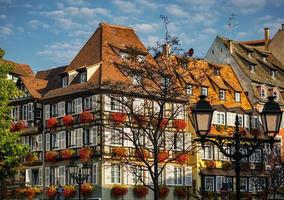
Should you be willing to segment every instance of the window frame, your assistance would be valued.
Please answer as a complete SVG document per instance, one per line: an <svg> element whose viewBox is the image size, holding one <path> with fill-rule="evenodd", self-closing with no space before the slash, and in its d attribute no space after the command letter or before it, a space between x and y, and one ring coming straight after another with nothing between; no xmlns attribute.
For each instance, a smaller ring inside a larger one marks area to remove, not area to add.
<svg viewBox="0 0 284 200"><path fill-rule="evenodd" d="M235 92L234 95L234 100L237 102L241 102L241 92Z"/></svg>
<svg viewBox="0 0 284 200"><path fill-rule="evenodd" d="M87 71L86 70L81 72L80 73L80 83L84 83L87 82Z"/></svg>
<svg viewBox="0 0 284 200"><path fill-rule="evenodd" d="M201 89L201 95L209 96L208 95L208 87L202 86ZM204 92L205 90L205 94Z"/></svg>
<svg viewBox="0 0 284 200"><path fill-rule="evenodd" d="M220 89L219 92L219 99L222 100L226 100L226 91L222 89Z"/></svg>
<svg viewBox="0 0 284 200"><path fill-rule="evenodd" d="M204 191L209 192L214 192L215 190L215 177L213 176L204 176ZM213 185L211 185L207 186L208 182L209 179L210 181L209 183Z"/></svg>

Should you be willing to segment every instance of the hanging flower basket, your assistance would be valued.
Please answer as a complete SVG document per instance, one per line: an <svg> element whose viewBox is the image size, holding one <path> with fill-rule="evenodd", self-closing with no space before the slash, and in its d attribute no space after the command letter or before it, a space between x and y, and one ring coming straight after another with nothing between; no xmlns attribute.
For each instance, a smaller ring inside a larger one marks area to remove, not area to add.
<svg viewBox="0 0 284 200"><path fill-rule="evenodd" d="M169 156L169 152L167 151L160 151L162 152L158 153L158 162L162 162L166 160Z"/></svg>
<svg viewBox="0 0 284 200"><path fill-rule="evenodd" d="M81 194L84 196L92 195L91 194L94 189L94 185L90 183L83 183L81 186Z"/></svg>
<svg viewBox="0 0 284 200"><path fill-rule="evenodd" d="M183 186L179 186L181 187L175 187L174 192L175 196L177 196L179 198L183 198L187 197L187 188Z"/></svg>
<svg viewBox="0 0 284 200"><path fill-rule="evenodd" d="M188 162L189 158L189 156L187 154L183 153L179 155L177 155L176 160L179 164L186 164Z"/></svg>
<svg viewBox="0 0 284 200"><path fill-rule="evenodd" d="M111 117L110 115L112 121L117 124L121 124L121 123L125 122L126 118L126 114L119 112L115 112L111 113Z"/></svg>
<svg viewBox="0 0 284 200"><path fill-rule="evenodd" d="M57 193L56 188L55 186L52 186L48 188L46 192L46 194L49 198L50 199L54 198L56 194Z"/></svg>
<svg viewBox="0 0 284 200"><path fill-rule="evenodd" d="M22 120L21 120L16 123L16 128L17 130L21 130L27 128L28 126L27 127L27 122L26 122Z"/></svg>
<svg viewBox="0 0 284 200"><path fill-rule="evenodd" d="M134 185L133 192L134 196L138 198L142 198L146 196L148 194L149 190L146 186L140 185L136 185L135 187Z"/></svg>
<svg viewBox="0 0 284 200"><path fill-rule="evenodd" d="M185 120L181 119L177 119L173 120L173 127L177 129L175 130L181 131L179 130L184 130L186 128L186 124Z"/></svg>
<svg viewBox="0 0 284 200"><path fill-rule="evenodd" d="M234 131L234 130L232 127L228 127L227 129L227 133L229 136L233 135Z"/></svg>
<svg viewBox="0 0 284 200"><path fill-rule="evenodd" d="M113 147L112 150L113 156L115 156L122 157L127 156L127 149L122 147Z"/></svg>
<svg viewBox="0 0 284 200"><path fill-rule="evenodd" d="M147 150L143 149L136 149L135 152L136 157L138 157L140 159L145 158L143 159L147 159L149 156L149 152Z"/></svg>
<svg viewBox="0 0 284 200"><path fill-rule="evenodd" d="M232 167L232 163L228 161L224 161L226 162L222 162L222 169L225 170L230 170Z"/></svg>
<svg viewBox="0 0 284 200"><path fill-rule="evenodd" d="M240 129L240 133L242 136L246 136L247 132L246 129L241 127Z"/></svg>
<svg viewBox="0 0 284 200"><path fill-rule="evenodd" d="M26 157L26 161L29 162L33 162L38 160L38 155L37 157L36 153L32 152L29 152Z"/></svg>
<svg viewBox="0 0 284 200"><path fill-rule="evenodd" d="M120 197L125 195L125 193L126 195L128 191L127 187L126 187L122 185L114 185L111 190L111 192L112 196L116 197Z"/></svg>
<svg viewBox="0 0 284 200"><path fill-rule="evenodd" d="M46 162L47 161L51 161L52 162L56 161L58 156L58 152L54 151L49 151L45 153Z"/></svg>
<svg viewBox="0 0 284 200"><path fill-rule="evenodd" d="M90 159L92 155L92 153L93 153L91 148L87 147L83 148L81 148L79 152L79 156L81 160L86 161Z"/></svg>
<svg viewBox="0 0 284 200"><path fill-rule="evenodd" d="M75 151L71 149L65 149L60 152L61 156L64 160L70 160L75 153Z"/></svg>
<svg viewBox="0 0 284 200"><path fill-rule="evenodd" d="M65 185L64 188L64 192L63 193L65 198L68 198L73 196L74 194L75 196L76 190L75 186L71 185Z"/></svg>
<svg viewBox="0 0 284 200"><path fill-rule="evenodd" d="M205 164L208 169L212 169L216 168L216 162L212 160L208 161L205 161Z"/></svg>
<svg viewBox="0 0 284 200"><path fill-rule="evenodd" d="M35 196L36 195L40 193L41 191L41 189L36 187L27 187L23 190L21 191L24 192L24 196L29 200L32 200Z"/></svg>
<svg viewBox="0 0 284 200"><path fill-rule="evenodd" d="M94 115L89 111L85 111L81 113L80 116L80 122L83 123L88 123L94 120Z"/></svg>
<svg viewBox="0 0 284 200"><path fill-rule="evenodd" d="M169 191L169 188L167 186L163 185L164 186L160 186L159 189L159 196L160 198L164 198L168 195Z"/></svg>
<svg viewBox="0 0 284 200"><path fill-rule="evenodd" d="M50 128L55 128L57 126L57 122L58 123L56 118L55 117L51 117L51 118L47 120L47 127Z"/></svg>
<svg viewBox="0 0 284 200"><path fill-rule="evenodd" d="M73 116L69 114L70 115L65 115L62 120L63 120L64 125L68 127L72 126L74 122L74 117Z"/></svg>

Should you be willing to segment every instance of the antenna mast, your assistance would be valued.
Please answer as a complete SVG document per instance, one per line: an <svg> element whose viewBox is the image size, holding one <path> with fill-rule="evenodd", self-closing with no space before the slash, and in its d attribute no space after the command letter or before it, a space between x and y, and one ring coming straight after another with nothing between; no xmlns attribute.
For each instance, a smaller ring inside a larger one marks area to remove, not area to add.
<svg viewBox="0 0 284 200"><path fill-rule="evenodd" d="M164 24L165 30L165 42L168 43L169 41L168 29L167 24L168 26L169 21L168 17L163 15L160 15L160 17Z"/></svg>
<svg viewBox="0 0 284 200"><path fill-rule="evenodd" d="M238 24L235 20L235 18L238 16L234 13L232 13L229 17L229 18L228 22L227 27L229 34L229 39L231 39L231 36L233 31L238 25Z"/></svg>

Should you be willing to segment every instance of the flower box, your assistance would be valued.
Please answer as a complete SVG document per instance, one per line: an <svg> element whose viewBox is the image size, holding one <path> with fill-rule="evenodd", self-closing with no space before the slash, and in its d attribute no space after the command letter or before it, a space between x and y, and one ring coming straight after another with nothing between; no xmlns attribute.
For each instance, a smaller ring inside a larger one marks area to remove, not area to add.
<svg viewBox="0 0 284 200"><path fill-rule="evenodd" d="M128 191L127 187L126 187L122 185L114 185L111 190L111 192L112 196L116 197L120 197L125 195L125 193L126 195Z"/></svg>
<svg viewBox="0 0 284 200"><path fill-rule="evenodd" d="M143 149L136 149L135 152L136 157L137 157L142 160L143 159L141 158L146 159L149 157L149 152L147 150Z"/></svg>
<svg viewBox="0 0 284 200"><path fill-rule="evenodd" d="M160 186L159 189L159 196L160 198L164 198L167 197L167 196L169 192L169 188L168 187L164 185L165 186Z"/></svg>
<svg viewBox="0 0 284 200"><path fill-rule="evenodd" d="M80 116L80 122L83 123L88 123L94 120L94 115L89 111L85 111L81 113Z"/></svg>
<svg viewBox="0 0 284 200"><path fill-rule="evenodd" d="M164 118L161 120L160 127L161 128L165 128L167 126L169 121L168 118Z"/></svg>
<svg viewBox="0 0 284 200"><path fill-rule="evenodd" d="M74 117L73 116L69 114L70 115L65 115L62 120L63 120L64 125L68 127L72 126L74 122Z"/></svg>
<svg viewBox="0 0 284 200"><path fill-rule="evenodd" d="M10 126L10 132L14 132L17 131L17 127L15 122L12 122Z"/></svg>
<svg viewBox="0 0 284 200"><path fill-rule="evenodd" d="M145 125L146 123L146 116L142 115L134 115L133 118L133 122L139 126L141 127Z"/></svg>
<svg viewBox="0 0 284 200"><path fill-rule="evenodd" d="M226 162L222 162L222 169L225 170L230 170L232 167L232 163L228 161L224 161Z"/></svg>
<svg viewBox="0 0 284 200"><path fill-rule="evenodd" d="M112 150L113 156L115 156L122 157L127 156L127 149L122 147L113 147Z"/></svg>
<svg viewBox="0 0 284 200"><path fill-rule="evenodd" d="M70 160L75 153L75 151L71 149L63 149L65 150L61 150L60 154L61 154L62 159L66 160Z"/></svg>
<svg viewBox="0 0 284 200"><path fill-rule="evenodd" d="M56 118L55 117L51 117L51 118L47 120L47 127L50 128L56 128L57 124L58 123Z"/></svg>
<svg viewBox="0 0 284 200"><path fill-rule="evenodd" d="M121 124L121 123L125 122L126 118L126 114L119 112L114 112L112 113L111 113L110 117L113 122L117 124Z"/></svg>
<svg viewBox="0 0 284 200"><path fill-rule="evenodd" d="M29 162L31 162L38 161L38 157L36 153L32 152L29 152L26 157L26 161Z"/></svg>
<svg viewBox="0 0 284 200"><path fill-rule="evenodd" d="M46 192L46 194L49 198L50 199L54 198L56 194L57 193L56 188L55 186L52 186L48 188Z"/></svg>
<svg viewBox="0 0 284 200"><path fill-rule="evenodd" d="M162 162L166 160L169 156L169 152L167 151L162 151L158 153L158 162Z"/></svg>
<svg viewBox="0 0 284 200"><path fill-rule="evenodd" d="M246 129L241 127L239 132L240 132L241 137L242 136L246 136L247 132Z"/></svg>
<svg viewBox="0 0 284 200"><path fill-rule="evenodd" d="M47 151L45 154L46 161L52 161L53 162L57 160L58 156L58 152L54 151Z"/></svg>
<svg viewBox="0 0 284 200"><path fill-rule="evenodd" d="M185 120L181 119L177 119L173 120L173 127L177 129L178 131L183 130L186 128L186 124Z"/></svg>
<svg viewBox="0 0 284 200"><path fill-rule="evenodd" d="M188 154L183 153L178 155L177 154L176 161L180 164L186 164L188 162L189 158Z"/></svg>
<svg viewBox="0 0 284 200"><path fill-rule="evenodd" d="M81 148L79 152L79 156L81 160L86 161L90 159L93 153L92 149L88 147L83 147L85 148Z"/></svg>
<svg viewBox="0 0 284 200"><path fill-rule="evenodd" d="M76 190L75 186L71 185L65 185L64 188L64 192L63 193L65 198L68 198L73 196L74 194L75 196Z"/></svg>
<svg viewBox="0 0 284 200"><path fill-rule="evenodd" d="M205 161L205 164L208 169L212 169L216 168L216 162L212 160L208 161Z"/></svg>
<svg viewBox="0 0 284 200"><path fill-rule="evenodd" d="M148 194L149 190L146 186L140 185L136 185L135 187L134 185L133 192L134 196L138 198L142 198L146 196Z"/></svg>
<svg viewBox="0 0 284 200"><path fill-rule="evenodd" d="M28 123L22 120L21 120L17 122L16 125L16 130L20 130L24 129L28 127L27 124Z"/></svg>
<svg viewBox="0 0 284 200"><path fill-rule="evenodd" d="M187 197L187 188L183 186L178 186L180 187L175 187L174 192L175 196L177 196L179 198L183 198Z"/></svg>
<svg viewBox="0 0 284 200"><path fill-rule="evenodd" d="M17 189L17 194L18 192L20 196L23 196L27 198L25 199L32 200L37 194L41 193L41 189L36 187L28 187L24 188L21 188Z"/></svg>
<svg viewBox="0 0 284 200"><path fill-rule="evenodd" d="M91 194L94 189L94 185L90 183L83 183L81 186L81 194L84 196L92 195Z"/></svg>

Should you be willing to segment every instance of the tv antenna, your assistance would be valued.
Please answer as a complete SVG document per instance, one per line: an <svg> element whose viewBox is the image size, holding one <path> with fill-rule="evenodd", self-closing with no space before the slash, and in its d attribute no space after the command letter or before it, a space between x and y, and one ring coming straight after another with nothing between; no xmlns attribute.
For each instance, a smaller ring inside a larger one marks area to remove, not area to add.
<svg viewBox="0 0 284 200"><path fill-rule="evenodd" d="M164 24L165 30L165 42L168 43L169 41L168 26L169 20L167 16L161 15L160 16L160 17Z"/></svg>
<svg viewBox="0 0 284 200"><path fill-rule="evenodd" d="M235 20L237 16L235 13L232 13L229 17L229 18L228 22L227 27L229 34L229 39L231 39L231 36L233 31L238 25L238 24Z"/></svg>

